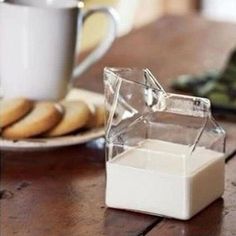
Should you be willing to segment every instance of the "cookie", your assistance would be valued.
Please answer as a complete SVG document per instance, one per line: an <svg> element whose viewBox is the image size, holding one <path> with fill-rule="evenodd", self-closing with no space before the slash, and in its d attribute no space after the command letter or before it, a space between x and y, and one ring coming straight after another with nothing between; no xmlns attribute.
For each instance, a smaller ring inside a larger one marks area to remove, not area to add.
<svg viewBox="0 0 236 236"><path fill-rule="evenodd" d="M25 115L31 110L33 106L33 102L29 100L22 98L14 98L16 99L1 100L0 103L0 128L6 127L7 126L15 122L21 118Z"/></svg>
<svg viewBox="0 0 236 236"><path fill-rule="evenodd" d="M62 119L58 124L57 126L56 126L45 134L46 138L47 137L61 136L72 132L80 128L84 127L87 123L91 116L91 113L88 107L85 102L79 101L69 101L65 102L62 102L63 108L64 106L65 113Z"/></svg>
<svg viewBox="0 0 236 236"><path fill-rule="evenodd" d="M99 127L103 125L104 125L105 121L105 107L102 105L96 105L95 107L95 111L93 113L86 126L88 128L92 128Z"/></svg>
<svg viewBox="0 0 236 236"><path fill-rule="evenodd" d="M3 130L2 135L4 138L16 140L21 139L32 137L36 136L45 132L54 127L61 120L62 116L62 110L60 110L60 107L56 106L56 104L52 102L37 102L39 103L35 103L34 107L30 113L17 122L4 129Z"/></svg>

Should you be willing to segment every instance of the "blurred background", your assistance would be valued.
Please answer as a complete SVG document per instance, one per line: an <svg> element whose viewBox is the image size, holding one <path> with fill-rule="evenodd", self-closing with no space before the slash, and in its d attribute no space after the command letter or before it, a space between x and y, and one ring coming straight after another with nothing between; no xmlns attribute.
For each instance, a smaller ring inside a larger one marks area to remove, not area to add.
<svg viewBox="0 0 236 236"><path fill-rule="evenodd" d="M168 14L199 14L207 18L220 21L236 22L236 0L84 0L85 8L89 8L95 5L101 5L112 6L118 11L120 15L119 36L126 34L133 29L138 28ZM104 16L98 14L88 19L86 23L83 32L82 42L80 45L81 51L87 50L95 46L101 39L105 33L106 29L106 21Z"/></svg>

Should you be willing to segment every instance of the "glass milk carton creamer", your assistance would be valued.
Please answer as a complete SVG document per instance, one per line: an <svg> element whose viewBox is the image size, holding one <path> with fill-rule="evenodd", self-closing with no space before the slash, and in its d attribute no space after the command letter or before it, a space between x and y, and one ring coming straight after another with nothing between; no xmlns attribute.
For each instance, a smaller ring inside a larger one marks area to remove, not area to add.
<svg viewBox="0 0 236 236"><path fill-rule="evenodd" d="M109 207L134 211L186 220L192 217L222 195L224 190L224 166L225 132L216 122L211 115L209 99L166 93L148 69L140 70L121 68L105 68L104 74L105 94L107 115L106 124L106 205Z"/></svg>

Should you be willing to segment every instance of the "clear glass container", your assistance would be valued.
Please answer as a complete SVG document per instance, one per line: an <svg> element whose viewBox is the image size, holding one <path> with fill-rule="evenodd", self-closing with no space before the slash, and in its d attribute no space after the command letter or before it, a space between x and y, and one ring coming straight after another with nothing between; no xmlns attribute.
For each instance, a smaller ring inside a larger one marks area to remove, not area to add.
<svg viewBox="0 0 236 236"><path fill-rule="evenodd" d="M216 122L211 115L209 99L166 93L158 82L148 69L143 70L123 68L104 68L105 99L107 112L106 125L106 205L113 208L117 208L182 219L189 219L223 194L224 188L224 168L225 132Z"/></svg>

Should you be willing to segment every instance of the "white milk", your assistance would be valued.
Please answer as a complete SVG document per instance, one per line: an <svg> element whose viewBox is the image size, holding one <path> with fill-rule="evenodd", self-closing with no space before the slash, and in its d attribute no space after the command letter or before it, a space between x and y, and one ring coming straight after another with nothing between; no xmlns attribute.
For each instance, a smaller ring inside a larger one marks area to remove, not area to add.
<svg viewBox="0 0 236 236"><path fill-rule="evenodd" d="M144 212L156 215L162 215L182 219L188 219L197 213L222 195L224 190L224 159L222 153L217 152L200 147L196 148L192 156L187 158L183 155L189 150L188 146L155 140L146 140L140 144L137 148L129 148L124 152L106 163L107 173L106 200L107 207L110 207Z"/></svg>

